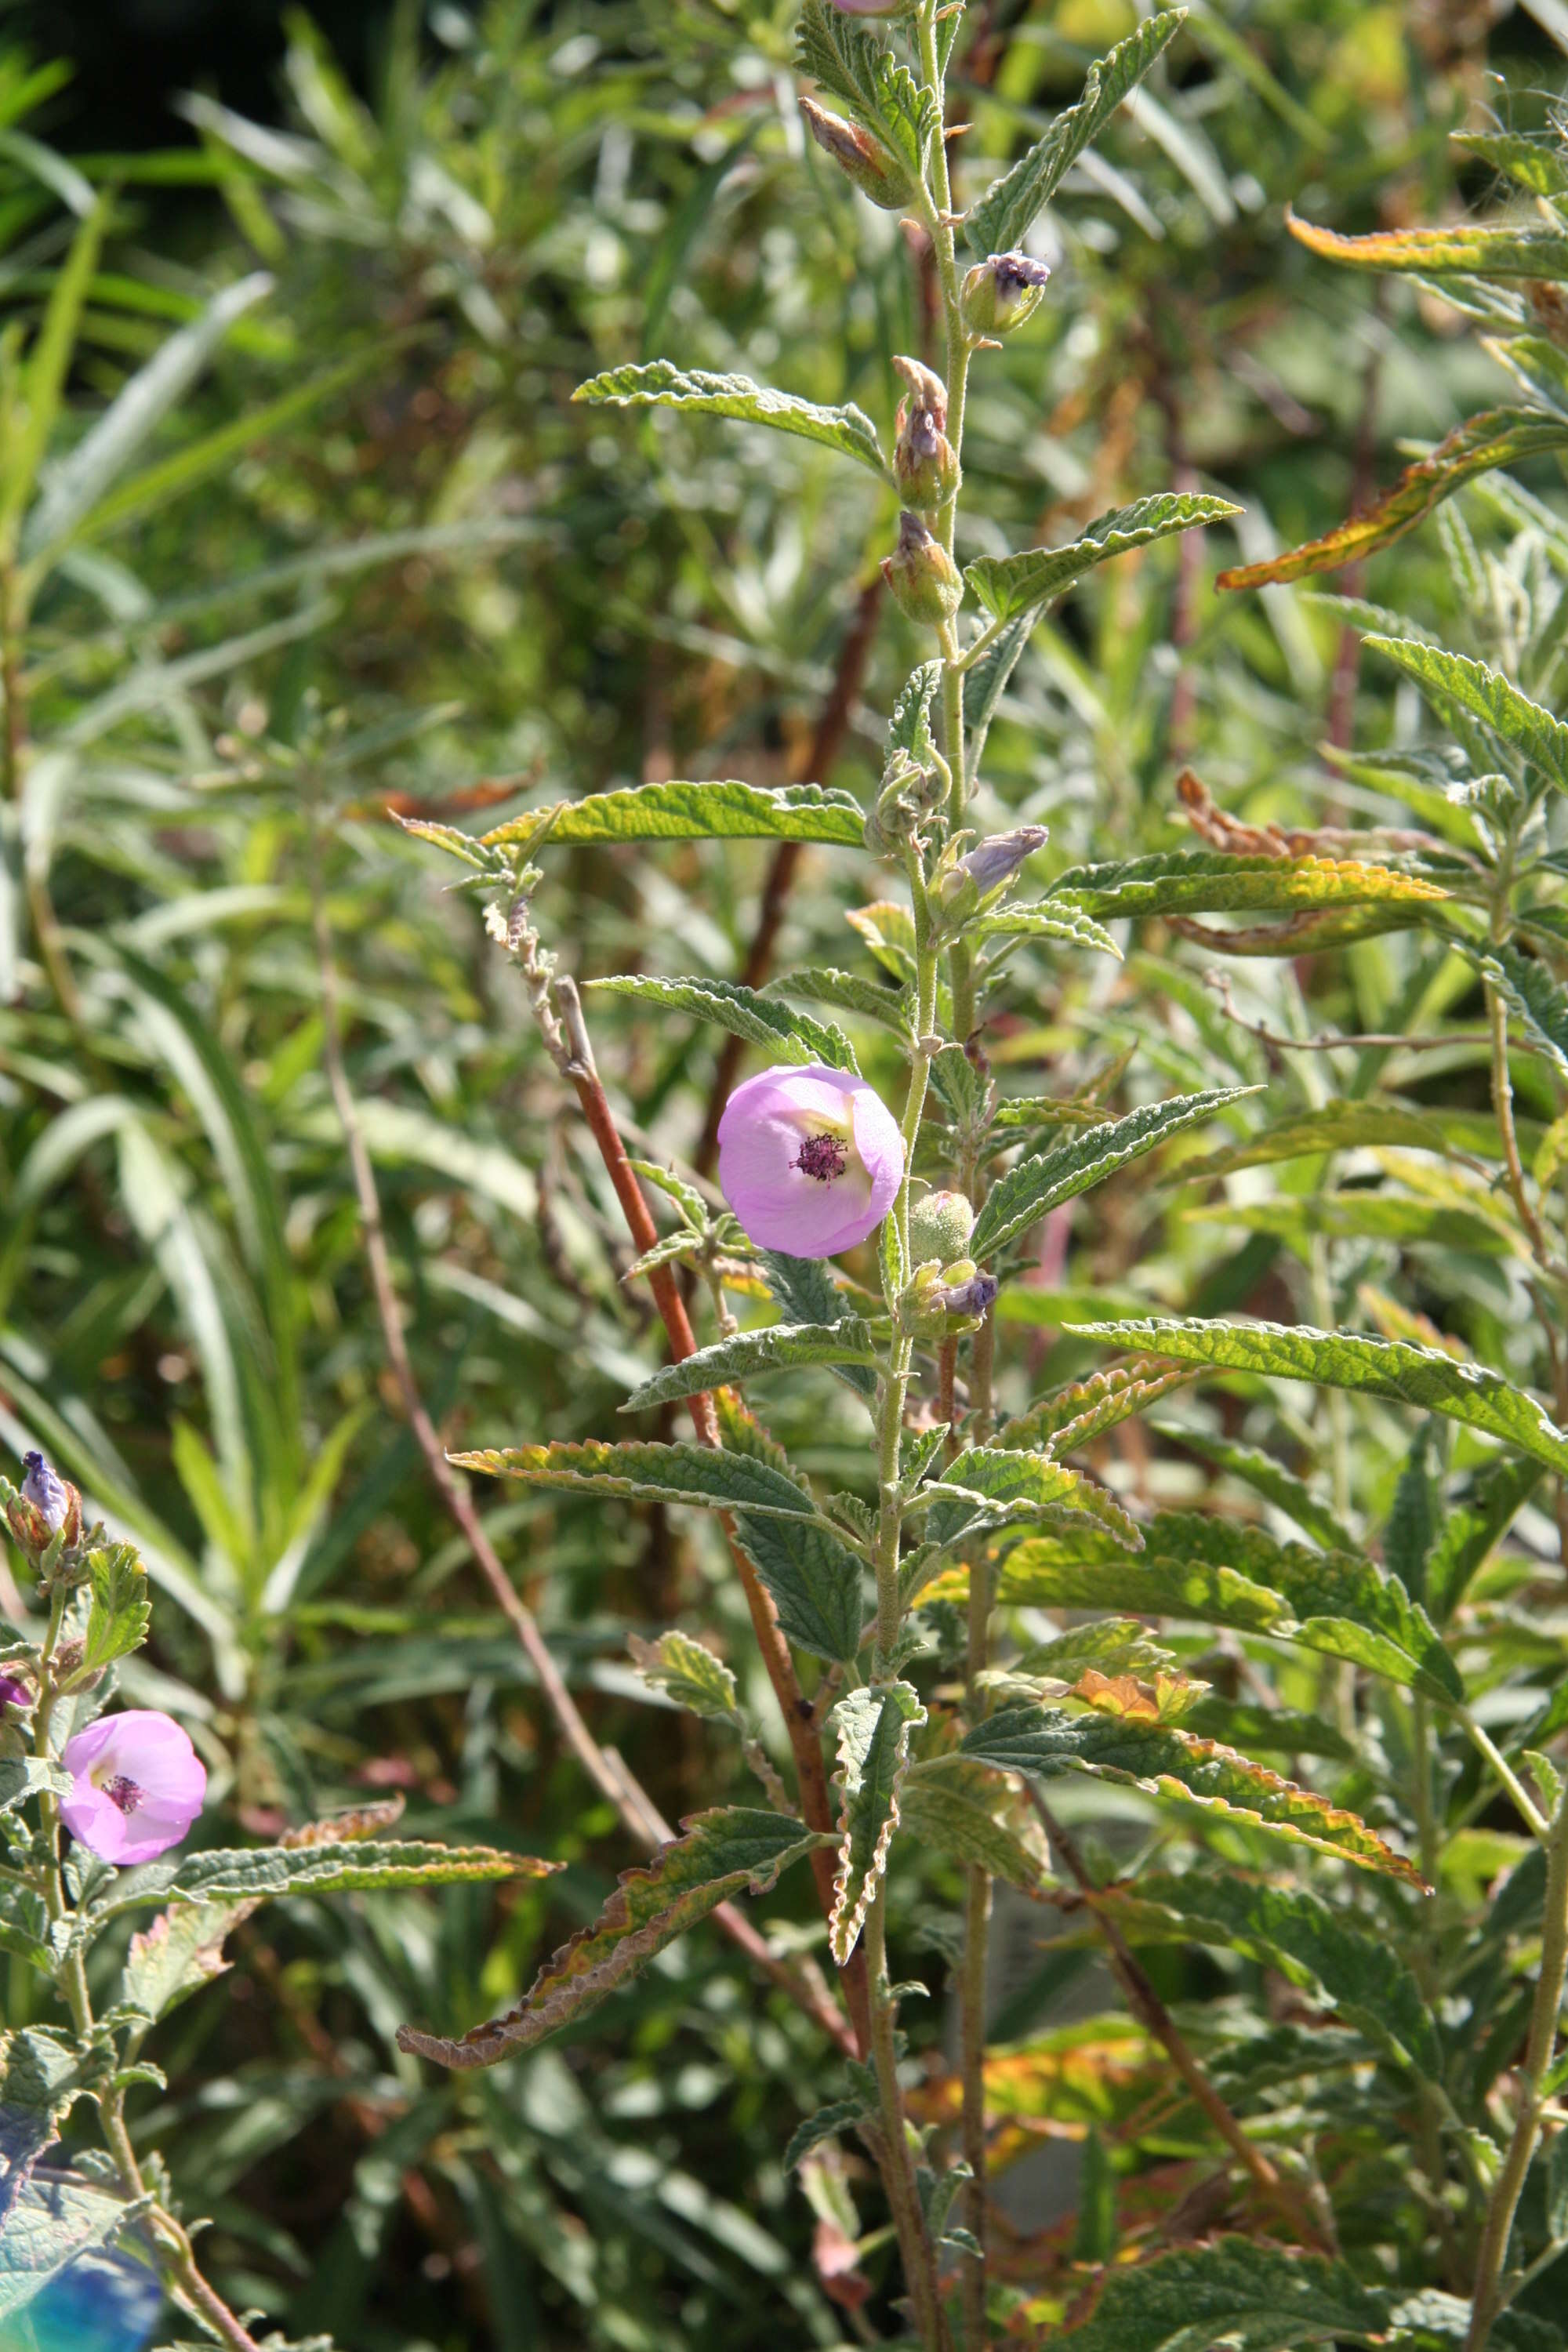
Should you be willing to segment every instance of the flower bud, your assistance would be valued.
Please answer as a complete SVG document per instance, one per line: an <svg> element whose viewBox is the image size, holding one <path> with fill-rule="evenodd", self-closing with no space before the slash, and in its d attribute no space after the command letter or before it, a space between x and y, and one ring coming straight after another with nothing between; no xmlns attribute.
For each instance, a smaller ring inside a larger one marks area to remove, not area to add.
<svg viewBox="0 0 1568 2352"><path fill-rule="evenodd" d="M881 562L882 574L900 609L912 620L935 627L952 619L963 599L963 581L951 556L917 516L907 509L900 512L899 542L893 553Z"/></svg>
<svg viewBox="0 0 1568 2352"><path fill-rule="evenodd" d="M998 1296L1000 1285L994 1276L972 1268L962 1282L954 1283L946 1279L934 1296L934 1301L947 1317L977 1321L990 1309ZM959 1272L958 1266L944 1270L949 1276Z"/></svg>
<svg viewBox="0 0 1568 2352"><path fill-rule="evenodd" d="M914 182L869 133L823 108L804 95L797 101L807 126L817 144L837 163L855 185L874 204L886 211L905 210L914 194Z"/></svg>
<svg viewBox="0 0 1568 2352"><path fill-rule="evenodd" d="M910 1258L917 1266L933 1259L945 1266L966 1250L974 1218L973 1207L963 1194L952 1191L937 1191L911 1202L909 1216Z"/></svg>
<svg viewBox="0 0 1568 2352"><path fill-rule="evenodd" d="M950 929L970 918L1004 891L1015 878L1028 856L1044 845L1048 836L1047 828L1031 824L986 839L952 864L939 879L934 897L945 926Z"/></svg>
<svg viewBox="0 0 1568 2352"><path fill-rule="evenodd" d="M955 494L961 478L958 458L945 435L947 403L945 387L931 371L913 360L899 357L892 363L910 389L898 409L893 469L906 507L926 513L933 512Z"/></svg>
<svg viewBox="0 0 1568 2352"><path fill-rule="evenodd" d="M1025 322L1039 306L1049 273L1048 265L1016 251L989 257L967 271L961 289L961 314L965 330L974 337L1004 334Z"/></svg>
<svg viewBox="0 0 1568 2352"><path fill-rule="evenodd" d="M864 835L868 848L878 855L898 855L921 836L945 802L949 781L940 770L921 768L908 752L898 751L885 768L882 787L872 814L866 821Z"/></svg>
<svg viewBox="0 0 1568 2352"><path fill-rule="evenodd" d="M952 1338L973 1329L996 1298L1000 1286L994 1277L980 1272L971 1260L963 1259L944 1267L932 1261L920 1265L898 1303L899 1326L906 1334L929 1341Z"/></svg>

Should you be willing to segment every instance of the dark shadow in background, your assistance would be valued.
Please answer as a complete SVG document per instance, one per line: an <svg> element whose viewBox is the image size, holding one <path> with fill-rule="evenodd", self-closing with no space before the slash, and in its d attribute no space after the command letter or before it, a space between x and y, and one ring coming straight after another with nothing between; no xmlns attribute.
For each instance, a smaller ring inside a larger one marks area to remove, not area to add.
<svg viewBox="0 0 1568 2352"><path fill-rule="evenodd" d="M37 61L66 58L75 66L74 80L48 110L47 134L56 145L73 152L123 152L185 144L192 136L171 105L183 89L204 89L235 110L269 122L279 119L279 67L286 41L284 0L20 0L0 11L0 31L22 39ZM360 90L369 87L382 31L392 13L391 0L315 0L308 12Z"/></svg>

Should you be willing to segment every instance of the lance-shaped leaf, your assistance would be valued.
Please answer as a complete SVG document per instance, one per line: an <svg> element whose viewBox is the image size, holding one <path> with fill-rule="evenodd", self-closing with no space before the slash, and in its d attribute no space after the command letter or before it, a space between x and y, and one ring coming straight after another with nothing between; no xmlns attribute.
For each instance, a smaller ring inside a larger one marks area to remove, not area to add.
<svg viewBox="0 0 1568 2352"><path fill-rule="evenodd" d="M873 2084L867 2089L821 2107L796 2127L786 2147L782 2167L786 2175L794 2171L809 2153L826 2141L847 2135L867 2118L876 2116L879 2105Z"/></svg>
<svg viewBox="0 0 1568 2352"><path fill-rule="evenodd" d="M1108 2267L1091 2315L1058 2336L1065 2352L1190 2352L1223 2341L1247 2352L1285 2352L1285 2347L1331 2341L1339 2335L1364 2339L1386 2330L1387 2305L1341 2263L1229 2237L1198 2247L1164 2253L1134 2267Z"/></svg>
<svg viewBox="0 0 1568 2352"><path fill-rule="evenodd" d="M571 1494L616 1495L631 1498L777 1515L809 1521L817 1517L811 1496L779 1467L737 1452L684 1444L587 1443L486 1450L450 1456L458 1466L516 1477L531 1486Z"/></svg>
<svg viewBox="0 0 1568 2352"><path fill-rule="evenodd" d="M911 1685L899 1681L850 1693L832 1709L841 1772L840 1846L829 1932L830 1949L837 1966L845 1967L858 1939L868 1906L876 1895L900 1815L899 1794L908 1765L910 1729L926 1719L926 1712Z"/></svg>
<svg viewBox="0 0 1568 2352"><path fill-rule="evenodd" d="M1142 1108L1120 1119L1084 1132L1046 1152L1025 1159L1005 1173L991 1191L975 1223L969 1245L975 1260L987 1260L1055 1206L1081 1193L1175 1134L1205 1119L1256 1089L1243 1087L1211 1090Z"/></svg>
<svg viewBox="0 0 1568 2352"><path fill-rule="evenodd" d="M1008 624L963 675L963 710L971 767L978 772L988 732L1014 671L1039 616L1037 611Z"/></svg>
<svg viewBox="0 0 1568 2352"><path fill-rule="evenodd" d="M997 1786L977 1769L972 1775L959 1766L928 1777L905 1780L900 1795L900 1827L922 1850L938 1852L963 1864L975 1864L1030 1895L1037 1895L1051 1883L1043 1861L992 1810L991 1793Z"/></svg>
<svg viewBox="0 0 1568 2352"><path fill-rule="evenodd" d="M762 1250L757 1255L771 1295L787 1323L831 1325L843 1318L846 1303L824 1261L798 1258L785 1253ZM876 1378L870 1368L858 1364L842 1364L830 1367L836 1376L865 1398L875 1394Z"/></svg>
<svg viewBox="0 0 1568 2352"><path fill-rule="evenodd" d="M1056 1391L1005 1423L994 1442L999 1446L1042 1449L1058 1457L1088 1444L1115 1426L1142 1412L1173 1391L1190 1384L1198 1376L1191 1367L1170 1365L1152 1359L1128 1365L1108 1368Z"/></svg>
<svg viewBox="0 0 1568 2352"><path fill-rule="evenodd" d="M1568 792L1568 726L1531 698L1505 677L1484 663L1425 644L1380 635L1369 635L1363 641L1413 677L1444 715L1456 709L1479 720L1560 791Z"/></svg>
<svg viewBox="0 0 1568 2352"><path fill-rule="evenodd" d="M912 1034L913 996L867 977L827 966L777 974L765 984L763 994L829 1004L837 1010L875 1021L908 1040Z"/></svg>
<svg viewBox="0 0 1568 2352"><path fill-rule="evenodd" d="M1131 1558L1105 1533L1088 1526L1026 1541L1010 1554L1001 1571L997 1597L1008 1605L1099 1607L1192 1620L1260 1633L1359 1664L1388 1679L1451 1704L1462 1696L1462 1682L1433 1624L1398 1583L1362 1557L1277 1541L1259 1528L1201 1514L1164 1513L1145 1527L1142 1554Z"/></svg>
<svg viewBox="0 0 1568 2352"><path fill-rule="evenodd" d="M1017 247L1076 159L1103 129L1125 98L1135 89L1180 26L1186 12L1179 7L1152 16L1089 69L1079 102L1058 116L1043 137L984 193L965 216L963 229L968 244L978 256L1004 252Z"/></svg>
<svg viewBox="0 0 1568 2352"><path fill-rule="evenodd" d="M861 847L864 836L864 813L850 794L811 783L769 790L739 781L702 782L669 781L595 794L579 802L561 803L553 812L547 838L551 845L713 838L792 840ZM488 839L503 839L509 828L501 828Z"/></svg>
<svg viewBox="0 0 1568 2352"><path fill-rule="evenodd" d="M1402 1341L1262 1322L1243 1325L1201 1319L1140 1319L1068 1327L1079 1335L1228 1370L1358 1391L1444 1415L1518 1448L1559 1472L1568 1472L1568 1438L1533 1398L1485 1367Z"/></svg>
<svg viewBox="0 0 1568 2352"><path fill-rule="evenodd" d="M879 1360L868 1326L858 1316L846 1316L832 1324L776 1325L754 1331L736 1333L664 1368L634 1391L620 1410L632 1412L776 1370L801 1366L843 1364L875 1366Z"/></svg>
<svg viewBox="0 0 1568 2352"><path fill-rule="evenodd" d="M1440 886L1424 877L1375 864L1321 857L1239 856L1214 851L1176 851L1067 870L1052 884L1049 898L1068 898L1100 919L1215 912L1286 913L1380 904L1389 900L1435 901L1448 895Z"/></svg>
<svg viewBox="0 0 1568 2352"><path fill-rule="evenodd" d="M737 1538L773 1601L786 1637L797 1646L831 1662L852 1663L858 1654L864 1627L862 1598L864 1573L860 1560L820 1518L807 1522L742 1512L734 1523Z"/></svg>
<svg viewBox="0 0 1568 2352"><path fill-rule="evenodd" d="M1334 1101L1265 1127L1246 1140L1184 1162L1177 1173L1182 1182L1217 1177L1241 1169L1345 1150L1400 1147L1446 1154L1449 1148L1443 1128L1435 1117L1380 1099L1376 1102Z"/></svg>
<svg viewBox="0 0 1568 2352"><path fill-rule="evenodd" d="M1479 414L1456 427L1426 457L1407 467L1392 490L1372 507L1318 539L1274 557L1221 572L1215 585L1226 591L1251 589L1333 570L1360 560L1400 539L1462 486L1477 477L1568 446L1568 421L1528 408L1500 408Z"/></svg>
<svg viewBox="0 0 1568 2352"><path fill-rule="evenodd" d="M1291 234L1311 251L1343 265L1382 271L1514 277L1544 280L1568 279L1568 235L1500 226L1462 225L1438 228L1415 228L1348 236L1290 215L1287 219Z"/></svg>
<svg viewBox="0 0 1568 2352"><path fill-rule="evenodd" d="M777 1060L799 1066L818 1064L858 1074L858 1064L848 1039L835 1024L823 1025L775 1000L742 985L703 977L668 978L656 975L616 975L586 982L588 989L647 1001L672 1010L690 1013L751 1043L764 1046Z"/></svg>
<svg viewBox="0 0 1568 2352"><path fill-rule="evenodd" d="M965 1533L989 1527L1035 1524L1062 1528L1086 1516L1108 1530L1120 1545L1136 1552L1143 1540L1136 1525L1107 1489L1047 1454L1020 1448L971 1448L957 1454L940 1478L921 1489L921 1500L930 1505L927 1530L931 1539L947 1545Z"/></svg>
<svg viewBox="0 0 1568 2352"><path fill-rule="evenodd" d="M885 478L887 471L872 421L856 405L825 406L757 384L742 375L680 370L666 360L607 370L579 386L573 399L591 404L694 409L744 422L762 425L810 440L854 458Z"/></svg>
<svg viewBox="0 0 1568 2352"><path fill-rule="evenodd" d="M1369 1934L1309 1888L1205 1870L1178 1875L1144 1872L1121 1893L1107 1895L1131 1940L1163 1919L1196 1941L1232 1948L1279 1969L1294 1983L1321 1990L1342 2015L1384 2050L1433 2079L1440 2079L1442 2061L1436 2028L1414 1974L1385 1937Z"/></svg>
<svg viewBox="0 0 1568 2352"><path fill-rule="evenodd" d="M0 1757L0 1813L9 1812L29 1797L47 1790L58 1796L69 1796L73 1785L71 1777L59 1767L37 1757Z"/></svg>
<svg viewBox="0 0 1568 2352"><path fill-rule="evenodd" d="M736 1724L740 1719L736 1679L731 1670L704 1643L673 1628L664 1633L652 1644L632 1634L627 1643L641 1678L654 1688L663 1690L673 1703L705 1718Z"/></svg>
<svg viewBox="0 0 1568 2352"><path fill-rule="evenodd" d="M967 927L969 936L984 940L1045 939L1107 953L1121 961L1121 950L1110 934L1080 907L1067 902L1004 908L993 914L984 915Z"/></svg>
<svg viewBox="0 0 1568 2352"><path fill-rule="evenodd" d="M1532 1044L1552 1061L1560 1073L1568 1077L1568 992L1542 961L1523 954L1511 945L1505 945L1486 955L1472 954L1470 960L1499 993Z"/></svg>
<svg viewBox="0 0 1568 2352"><path fill-rule="evenodd" d="M1179 1801L1419 1885L1423 1883L1415 1866L1354 1815L1215 1741L1156 1718L1153 1703L1130 1676L1110 1681L1091 1673L1077 1688L1091 1700L1091 1711L1079 1716L1027 1703L1001 1708L964 1736L958 1755L999 1769L1047 1779L1072 1771L1137 1786L1152 1794Z"/></svg>
<svg viewBox="0 0 1568 2352"><path fill-rule="evenodd" d="M599 1919L563 1945L541 1970L520 2006L454 2040L404 2025L396 2034L400 2049L457 2070L489 2066L575 2022L637 1973L653 1956L732 1895L771 1889L783 1868L828 1841L785 1816L762 1808L715 1808L682 1821L680 1837L660 1847L647 1866L625 1873Z"/></svg>
<svg viewBox="0 0 1568 2352"><path fill-rule="evenodd" d="M92 1907L103 1918L148 1903L207 1905L223 1901L261 1902L302 1894L324 1894L543 1877L565 1866L541 1857L483 1847L447 1846L430 1842L332 1841L298 1847L274 1846L201 1851L177 1863L153 1863L121 1873Z"/></svg>
<svg viewBox="0 0 1568 2352"><path fill-rule="evenodd" d="M885 740L885 761L890 761L898 751L907 752L917 764L929 767L935 763L936 747L930 722L932 706L941 691L945 667L943 661L936 660L920 665L908 677L895 703Z"/></svg>
<svg viewBox="0 0 1568 2352"><path fill-rule="evenodd" d="M965 566L964 577L978 600L998 622L1011 622L1061 595L1079 577L1104 562L1175 533L1227 519L1242 510L1233 503L1213 496L1186 493L1161 493L1099 516L1078 541L1059 547L1030 549L1005 558L981 558Z"/></svg>
<svg viewBox="0 0 1568 2352"><path fill-rule="evenodd" d="M1427 1557L1426 1570L1426 1604L1437 1624L1446 1623L1462 1599L1468 1583L1543 1476L1542 1464L1529 1457L1501 1457L1478 1470L1458 1500L1447 1500L1434 1546Z"/></svg>

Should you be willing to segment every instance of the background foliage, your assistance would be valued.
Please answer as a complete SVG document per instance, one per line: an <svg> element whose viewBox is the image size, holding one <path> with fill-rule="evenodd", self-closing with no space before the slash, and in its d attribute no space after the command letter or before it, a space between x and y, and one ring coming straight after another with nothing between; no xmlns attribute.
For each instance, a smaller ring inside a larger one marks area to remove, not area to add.
<svg viewBox="0 0 1568 2352"><path fill-rule="evenodd" d="M598 1435L659 1356L597 1155L473 908L387 807L493 824L521 806L663 776L807 777L873 796L884 715L920 656L917 636L876 591L889 497L805 444L676 416L629 419L568 404L595 371L658 355L858 404L887 435L893 351L921 352L931 331L918 256L803 142L791 68L795 6L572 5L404 12L365 89L304 17L290 18L277 121L184 100L166 152L84 152L47 52L0 55L0 297L16 351L79 262L79 314L5 625L10 747L0 877L0 1438L39 1444L141 1542L158 1601L154 1646L126 1692L185 1721L214 1773L214 1840L272 1832L373 1790L406 1792L406 1831L547 1854L565 1872L498 1895L488 1887L274 1906L236 1938L234 1971L181 2012L166 2092L133 2112L210 2231L211 2273L233 2303L259 2305L292 2338L330 2328L347 2346L827 2345L863 2323L831 2274L854 2185L825 2166L805 2197L780 2153L818 2100L821 2039L700 1929L574 2036L519 2065L434 2080L394 2048L396 2023L451 2030L505 2007L632 1858L610 1808L586 1786L403 1424L323 1064L322 939L338 971L347 1063L379 1183L409 1347L429 1407L453 1447ZM968 558L1071 536L1078 524L1172 480L1235 499L1235 524L1111 565L1037 631L991 732L984 826L1038 819L1052 837L1037 870L1190 843L1173 784L1190 765L1232 816L1252 825L1411 822L1440 829L1435 771L1331 763L1322 742L1360 748L1431 740L1414 687L1391 662L1358 662L1343 614L1293 589L1219 597L1214 574L1327 530L1405 463L1503 394L1470 326L1426 288L1336 268L1284 227L1286 205L1343 232L1431 222L1493 204L1496 175L1448 135L1495 115L1538 128L1563 60L1538 24L1362 0L1217 0L1194 10L1159 96L1120 116L1048 217L1056 275L1044 310L980 381L966 445ZM1146 1181L1144 1171L1053 1215L1016 1318L1006 1403L1100 1360L1061 1331L1092 1315L1215 1313L1401 1332L1424 1319L1512 1378L1560 1387L1550 1324L1532 1310L1494 1201L1460 1176L1422 1181L1385 1143L1336 1181L1319 1158ZM1011 1089L1268 1083L1269 1121L1391 1093L1454 1146L1490 1152L1474 971L1415 933L1226 964L1244 1021L1208 986L1215 958L1169 923L1145 926L1119 966L1026 952L1033 983L990 1047ZM734 1748L651 1699L625 1654L628 1629L719 1628L752 1713L768 1719L722 1553L685 1516L482 1496L487 1526L604 1741L623 1752L668 1818L725 1795L749 1801ZM1144 2114L1149 2053L1122 2020L1098 2037L1058 2021L1083 1954L1032 1958L998 2021L1021 2147L1093 2127L1077 2217L1036 2235L1026 2215L1009 2262L1022 2335L1072 2297L1073 2263L1138 2242L1205 2176L1194 2116ZM1481 483L1374 560L1361 592L1468 653L1521 649L1528 684L1552 699L1562 575L1560 470L1548 457ZM1124 1498L1258 1514L1280 1501L1226 1447L1263 1446L1394 1543L1409 1427L1243 1379L1182 1413L1185 1435L1119 1432L1104 1465ZM552 853L541 930L570 970L700 971L732 980L747 967L768 854L752 844ZM956 83L973 127L953 151L992 159L1035 136L1135 11L1092 0L983 7ZM593 1003L595 1045L625 1133L689 1164L705 1129L716 1066L713 1033L603 997ZM1542 1695L1562 1671L1560 1588L1549 1502L1528 1508L1491 1595L1495 1671ZM942 2114L949 1930L960 1877L938 1856L898 1893L898 1973L934 1998L908 2021L932 2115ZM808 852L782 909L795 965L844 965L872 869ZM796 1374L770 1391L770 1419L798 1463L863 1493L870 1469L848 1408ZM1174 1944L1150 1956L1161 1987L1212 2011L1219 2053L1239 1966ZM121 446L93 440L124 383L182 331L178 382ZM1456 1897L1474 1903L1520 1849L1508 1810L1475 1798ZM1258 1034L1451 1027L1442 1051L1284 1055ZM1515 1069L1528 1160L1557 1108L1540 1063ZM1347 1751L1315 1781L1380 1820L1378 1789ZM1242 1699L1252 1669L1232 1643L1184 1645ZM43 2013L33 1979L12 1965L6 2021ZM817 1935L798 1887L768 1916Z"/></svg>

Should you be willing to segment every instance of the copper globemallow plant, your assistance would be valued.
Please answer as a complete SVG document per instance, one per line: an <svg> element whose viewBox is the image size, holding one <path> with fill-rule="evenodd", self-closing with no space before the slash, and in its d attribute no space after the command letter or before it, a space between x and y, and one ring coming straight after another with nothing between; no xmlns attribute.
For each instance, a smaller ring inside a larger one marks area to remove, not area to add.
<svg viewBox="0 0 1568 2352"><path fill-rule="evenodd" d="M1026 248L1065 174L1178 36L1181 11L1145 16L1026 156L954 189L946 102L963 11L925 0L894 10L805 0L801 71L851 120L802 98L810 131L883 204L891 174L934 323L931 361L885 354L904 392L893 419L657 360L613 366L578 389L583 402L728 417L795 437L875 478L896 639L907 668L865 805L831 784L670 780L539 808L481 839L422 819L413 828L462 861L559 1071L584 1107L669 1342L622 1410L667 1416L627 1441L487 1447L459 1463L618 1510L640 1496L712 1514L776 1703L775 1757L746 1728L736 1749L761 1794L691 1815L503 2014L455 2035L406 2025L401 2046L456 2071L500 2063L578 2021L688 1926L797 1866L837 1976L836 2074L784 2159L833 2184L835 2228L855 2221L886 2305L867 2337L951 2352L1035 2342L1095 2288L1073 2352L1205 2352L1215 2341L1485 2342L1526 2269L1507 2270L1515 2213L1548 2127L1556 2148L1530 2210L1544 2214L1565 2144L1556 2018L1568 1962L1568 1780L1543 1752L1504 1748L1471 1710L1448 1622L1465 1583L1543 1470L1568 1474L1568 1436L1522 1389L1434 1345L1413 1317L1394 1335L1173 1316L1098 1320L1055 1294L1069 1205L1178 1138L1245 1129L1261 1088L1226 1083L1169 1096L1148 1070L1193 1066L1185 1043L1073 1085L1055 1068L1065 1038L1092 1041L1127 918L1261 909L1284 921L1216 935L1220 951L1293 957L1431 919L1506 1000L1498 1051L1506 1101L1509 1003L1541 1005L1541 954L1494 970L1463 857L1407 868L1232 824L1210 808L1211 845L1047 872L1032 798L995 832L987 734L1039 618L1104 562L1132 553L1158 578L1158 542L1237 514L1217 496L1155 489L1056 543L1003 551L962 512L971 370L1046 302L1048 271ZM721 1212L693 1169L626 1158L578 994L542 941L538 908L553 840L806 845L847 892L862 962L780 971L765 987L652 968L591 982L595 992L723 1029L760 1055L717 1120ZM1095 2198L1070 2255L1059 2231L994 2262L989 2175L1024 2077L991 2048L990 1914L998 1877L1035 1898L1068 1888L1073 1938L1098 1937L1134 2021L1133 2105L1193 2159L1199 2245L1116 2250L1115 2172L1149 2143L1096 2074ZM1189 1473L1124 1426L1207 1368L1353 1391L1464 1425L1487 1452L1444 1564L1425 1426L1380 1538L1338 1445L1332 1493L1195 1423L1174 1436L1292 1524L1155 1507ZM1437 2000L1452 1942L1424 1909L1442 1870L1440 1820L1468 1827L1500 1790L1510 1803L1538 1971L1498 2021L1489 2084L1531 2013L1530 2049L1506 2153L1461 2106L1463 2019L1482 1976L1466 1948ZM1201 2048L1148 1978L1136 1944L1208 1943L1279 1974L1338 2015L1343 2074L1377 2080L1376 2108L1343 2134L1305 2092L1301 2027L1237 2000ZM952 1873L955 2079L914 2087L906 1877L921 1855ZM765 1427L756 1390L778 1373L821 1383L823 1426L865 1457L854 1486L811 1477ZM738 1732L734 1677L674 1626L632 1654L658 1695ZM1397 2251L1362 2261L1361 2160L1396 2130L1415 2179ZM1047 1799L1062 1775L1113 1784L1148 1843L1101 1855ZM997 1365L1012 1321L1131 1352L1037 1393L1024 1353ZM1510 711L1535 761L1563 760L1543 712L1504 680L1480 692L1470 664L1436 682L1483 726ZM1364 1137L1360 1099L1327 1110L1301 1149L1321 1155ZM1446 2265L1443 2294L1412 2302L1405 2254L1429 2234ZM1258 1704L1260 1643L1293 1653L1290 1706ZM764 1945L758 1965L821 2024L822 2011ZM1276 1769L1302 1756L1332 1775L1344 1804ZM1055 1073L1056 1092L1016 1092L1020 1049ZM1300 1206L1358 1234L1354 1194ZM1542 1190L1568 1154L1558 1126L1542 1145ZM1536 1269L1557 1299L1568 1273L1548 1241ZM1453 1747L1437 1770L1432 1710L1449 1719ZM1115 1212L1138 1227L1135 1175ZM1540 1738L1563 1727L1542 1692ZM1199 990L1179 1001L1201 1034Z"/></svg>

